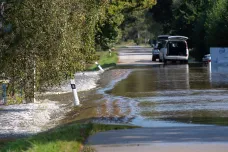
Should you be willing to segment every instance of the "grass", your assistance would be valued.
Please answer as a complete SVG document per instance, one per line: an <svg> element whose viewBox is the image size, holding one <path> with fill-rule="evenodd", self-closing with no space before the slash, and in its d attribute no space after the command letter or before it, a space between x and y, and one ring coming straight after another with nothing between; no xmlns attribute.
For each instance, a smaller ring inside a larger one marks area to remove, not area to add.
<svg viewBox="0 0 228 152"><path fill-rule="evenodd" d="M99 60L98 62L101 66L102 68L113 67L111 66L116 66L116 65L118 61L118 56L117 52L113 51L112 50L111 57L108 51L100 51L102 52L97 52L98 57L99 55ZM89 66L87 70L91 71L96 70L98 70L98 68L96 64L94 62L94 64Z"/></svg>
<svg viewBox="0 0 228 152"><path fill-rule="evenodd" d="M94 150L86 145L84 151L83 149L83 145L88 137L88 136L93 134L97 132L111 130L137 128L134 126L112 125L94 124L91 123L87 124L82 124L75 123L71 124L65 125L64 126L53 129L49 131L38 134L27 138L19 139L15 141L2 144L0 143L0 151L3 152L57 152L73 152L86 151L90 152Z"/></svg>

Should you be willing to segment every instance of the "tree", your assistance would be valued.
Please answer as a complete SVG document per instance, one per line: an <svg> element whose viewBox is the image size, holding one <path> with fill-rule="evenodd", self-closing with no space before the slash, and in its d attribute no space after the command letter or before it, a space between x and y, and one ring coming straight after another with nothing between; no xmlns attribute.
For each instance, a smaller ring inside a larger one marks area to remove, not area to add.
<svg viewBox="0 0 228 152"><path fill-rule="evenodd" d="M106 10L106 16L104 22L100 22L96 35L96 43L98 47L99 48L105 50L109 49L111 47L123 37L125 38L123 39L128 39L130 34L131 38L136 37L135 35L132 37L131 33L134 31L138 31L139 28L135 28L135 25L139 26L140 25L136 23L141 23L141 25L144 25L144 14L140 13L156 4L156 0L136 0L132 1L120 0L112 0L111 2L108 6ZM141 17L140 15L133 17L132 13L133 14L141 14ZM139 34L145 33L145 29ZM132 21L132 17L137 20Z"/></svg>
<svg viewBox="0 0 228 152"><path fill-rule="evenodd" d="M160 24L163 30L163 33L166 34L170 32L170 29L173 18L173 14L172 7L173 1L171 0L157 0L157 4L152 8L149 11L149 12L152 16L154 21Z"/></svg>
<svg viewBox="0 0 228 152"><path fill-rule="evenodd" d="M228 43L227 37L226 36L228 33L228 12L227 13L228 8L228 4L226 0L219 0L215 2L211 10L209 11L205 25L206 29L206 38L208 46L209 47L227 47Z"/></svg>
<svg viewBox="0 0 228 152"><path fill-rule="evenodd" d="M50 1L38 0L28 0L26 1L13 1L9 3L8 8L9 8L6 12L5 23L10 23L13 27L11 33L5 33L1 38L2 45L1 50L1 72L4 72L9 77L18 83L21 81L23 82L26 101L30 102L34 95L34 84L39 89L44 86L48 86L60 83L66 73L71 75L77 71L85 69L85 64L92 59L95 52L94 46L95 44L94 37L96 29L96 25L102 15L103 8L108 3L105 1L81 0L66 0L62 1L54 0ZM36 73L34 73L34 69L36 69ZM15 77L19 77L16 80Z"/></svg>
<svg viewBox="0 0 228 152"><path fill-rule="evenodd" d="M31 102L34 95L34 85L38 90L44 87L60 83L66 75L73 75L76 71L80 71L84 69L86 64L94 59L95 49L95 45L101 45L102 49L109 48L121 36L119 26L123 20L123 11L127 8L144 8L154 5L155 0L142 0L128 1L124 0L120 1L115 0L111 1L107 0L53 0L49 1L41 0L23 0L19 1L14 0L10 1L7 1L7 9L6 7L5 12L2 31L0 37L0 72L6 74L6 76L10 78L13 86L11 90L15 90L16 84L23 84L26 101ZM10 30L3 31L3 29L9 29L10 26Z"/></svg>

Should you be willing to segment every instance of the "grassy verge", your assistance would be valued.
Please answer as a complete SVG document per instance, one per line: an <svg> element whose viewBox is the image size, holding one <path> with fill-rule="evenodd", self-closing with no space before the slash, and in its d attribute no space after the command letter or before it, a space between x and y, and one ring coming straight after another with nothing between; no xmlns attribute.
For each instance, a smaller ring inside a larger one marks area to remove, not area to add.
<svg viewBox="0 0 228 152"><path fill-rule="evenodd" d="M83 144L88 137L88 136L97 132L111 130L137 128L133 126L112 125L92 124L79 124L75 123L73 124L65 125L65 126L50 130L50 131L42 133L39 134L34 136L22 139L19 139L15 141L6 143L4 144L0 144L0 151L3 152L57 152L76 152L83 151ZM92 149L87 147L84 151L93 151Z"/></svg>
<svg viewBox="0 0 228 152"><path fill-rule="evenodd" d="M100 51L102 52L97 52L98 57L99 55L99 60L98 62L101 66L103 68L112 67L110 66L115 66L118 61L118 56L117 52L113 51L111 54L111 57L108 51ZM86 69L90 71L93 70L98 70L98 68L96 64L92 64L94 65L89 65L88 69Z"/></svg>

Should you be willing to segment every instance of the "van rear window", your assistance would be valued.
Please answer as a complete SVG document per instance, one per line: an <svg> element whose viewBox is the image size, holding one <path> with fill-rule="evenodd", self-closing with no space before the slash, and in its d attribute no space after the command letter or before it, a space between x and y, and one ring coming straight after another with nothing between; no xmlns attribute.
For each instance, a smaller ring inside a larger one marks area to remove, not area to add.
<svg viewBox="0 0 228 152"><path fill-rule="evenodd" d="M169 48L181 48L185 49L186 47L186 43L181 41L182 42L169 42Z"/></svg>
<svg viewBox="0 0 228 152"><path fill-rule="evenodd" d="M187 54L187 47L185 41L178 41L176 42L172 41L174 42L169 42L168 44L168 48L167 55L180 56L186 56Z"/></svg>

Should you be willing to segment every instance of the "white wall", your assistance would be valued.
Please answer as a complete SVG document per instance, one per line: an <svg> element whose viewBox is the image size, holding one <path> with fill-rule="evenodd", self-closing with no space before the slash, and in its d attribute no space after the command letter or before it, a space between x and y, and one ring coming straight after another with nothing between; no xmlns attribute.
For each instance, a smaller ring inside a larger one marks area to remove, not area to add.
<svg viewBox="0 0 228 152"><path fill-rule="evenodd" d="M214 48L210 48L211 60L212 60L211 63L212 61L212 66L218 64L224 65L228 65L228 48L218 48L212 47Z"/></svg>
<svg viewBox="0 0 228 152"><path fill-rule="evenodd" d="M218 48L212 47L214 48L210 48L211 60L211 72L214 73L224 74L227 75L228 73L228 48ZM225 80L226 79L223 75L223 79ZM212 78L213 80L213 77Z"/></svg>

